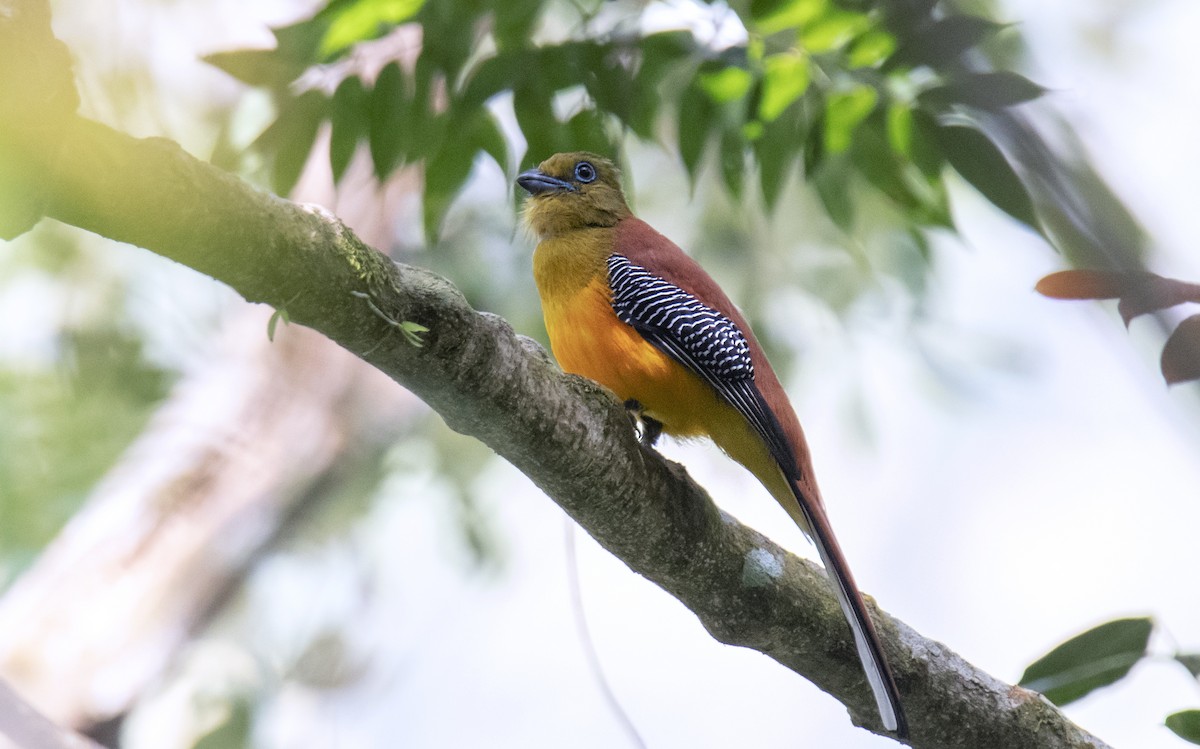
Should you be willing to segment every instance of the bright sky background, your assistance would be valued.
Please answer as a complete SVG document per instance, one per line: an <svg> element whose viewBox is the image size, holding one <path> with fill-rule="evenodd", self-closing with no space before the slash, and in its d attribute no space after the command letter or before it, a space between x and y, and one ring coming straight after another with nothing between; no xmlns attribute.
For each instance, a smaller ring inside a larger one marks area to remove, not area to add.
<svg viewBox="0 0 1200 749"><path fill-rule="evenodd" d="M963 187L954 196L963 242L941 241L932 309L958 390L935 386L885 318L866 320L851 341L834 334L804 353L811 365L789 389L810 437L833 522L860 583L891 613L1006 681L1064 637L1116 616L1152 614L1183 648L1200 651L1200 600L1195 590L1200 520L1200 421L1195 386L1167 391L1156 371L1160 340L1144 322L1127 335L1111 308L1047 301L1030 291L1037 278L1062 266L1053 252ZM566 589L563 514L511 467L496 464L479 483L481 500L507 544L506 574L492 579L468 575L434 476L417 475L391 488L397 500L380 502L353 550L333 550L304 577L271 568L254 574L248 596L277 601L307 595L325 579L336 590L339 570L376 565L380 595L364 613L352 596L328 596L304 627L361 615L374 642L389 644L378 678L334 698L296 690L282 694L263 726L262 747L619 747L625 744L585 668ZM1034 79L1050 87L1103 170L1155 238L1154 269L1200 280L1200 263L1189 242L1200 234L1194 179L1200 165L1200 71L1193 47L1200 6L1186 0L1036 2L1008 0L1002 20L1015 21L1034 49ZM614 688L651 747L890 747L895 743L852 727L842 706L764 656L713 642L688 611L577 532L587 619ZM1166 713L1200 705L1200 689L1180 668L1165 663L1140 666L1130 679L1067 710L1072 718L1115 746L1174 749L1185 746L1161 725ZM797 552L811 553L785 516L743 470L706 448L669 446L664 452L683 461L723 507ZM870 441L845 414L849 391L866 392ZM189 657L237 660L217 639L207 638ZM633 167L633 183L650 181L659 165L650 159ZM687 198L679 203L645 219L666 229ZM229 27L229 47L256 37ZM264 635L299 623L264 621ZM133 746L165 746L161 735ZM1168 653L1172 642L1160 635L1155 646Z"/></svg>

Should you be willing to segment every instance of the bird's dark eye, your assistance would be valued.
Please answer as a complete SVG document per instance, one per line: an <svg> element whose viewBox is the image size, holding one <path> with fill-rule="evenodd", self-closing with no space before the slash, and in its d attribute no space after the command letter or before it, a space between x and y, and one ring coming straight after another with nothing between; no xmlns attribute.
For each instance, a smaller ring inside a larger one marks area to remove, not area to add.
<svg viewBox="0 0 1200 749"><path fill-rule="evenodd" d="M597 176L596 168L589 162L583 161L576 164L574 172L575 179L582 183L589 183L595 180Z"/></svg>

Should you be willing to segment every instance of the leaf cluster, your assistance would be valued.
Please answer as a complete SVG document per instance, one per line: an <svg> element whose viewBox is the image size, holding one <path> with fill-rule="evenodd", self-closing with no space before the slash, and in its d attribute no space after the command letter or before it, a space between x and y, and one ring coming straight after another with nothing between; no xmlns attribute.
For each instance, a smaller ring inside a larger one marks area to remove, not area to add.
<svg viewBox="0 0 1200 749"><path fill-rule="evenodd" d="M426 234L432 238L480 153L511 173L514 144L525 141L519 163L535 163L559 150L588 150L617 155L622 137L673 141L693 183L712 154L728 192L739 198L753 179L769 208L775 208L789 176L799 173L814 186L833 222L849 232L856 222L849 187L865 182L899 209L913 226L951 226L944 176L950 166L1001 209L1036 230L1038 222L1029 193L1003 153L980 127L978 115L1033 100L1045 90L1011 71L977 71L973 53L1006 27L977 15L935 14L932 2L891 2L872 6L848 0L755 0L734 5L742 38L732 43L708 41L694 29L642 33L638 7L603 9L597 1L568 5L552 0L334 0L305 21L275 30L276 49L221 52L206 59L247 84L269 89L277 102L277 117L253 145L269 161L271 186L282 195L293 186L324 122L332 127L329 160L339 180L358 146L365 143L380 180L407 163L424 165ZM389 61L374 78L357 71L354 55L365 44L403 28L421 41L414 59ZM510 102L520 137L504 132L498 116ZM554 33L573 14L570 31Z"/></svg>

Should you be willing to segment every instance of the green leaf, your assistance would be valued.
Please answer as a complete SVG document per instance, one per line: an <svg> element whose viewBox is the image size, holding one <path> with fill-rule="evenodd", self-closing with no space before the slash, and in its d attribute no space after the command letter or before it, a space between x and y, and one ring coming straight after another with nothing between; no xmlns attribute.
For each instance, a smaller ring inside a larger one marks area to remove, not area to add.
<svg viewBox="0 0 1200 749"><path fill-rule="evenodd" d="M505 0L502 11L497 11L493 14L494 22L493 33L500 49L514 49L529 45L533 30L543 6L542 0Z"/></svg>
<svg viewBox="0 0 1200 749"><path fill-rule="evenodd" d="M330 161L335 183L340 181L357 147L359 140L370 133L370 99L358 76L349 76L340 83L333 96L330 116L331 126Z"/></svg>
<svg viewBox="0 0 1200 749"><path fill-rule="evenodd" d="M874 187L897 203L909 210L917 205L901 174L902 163L888 143L877 121L872 128L870 123L864 123L854 141L850 154L854 164Z"/></svg>
<svg viewBox="0 0 1200 749"><path fill-rule="evenodd" d="M424 342L420 334L428 332L429 328L414 322L405 320L399 323L399 327L407 342L411 345L417 348L424 347Z"/></svg>
<svg viewBox="0 0 1200 749"><path fill-rule="evenodd" d="M750 15L755 31L763 35L768 36L787 29L797 28L804 25L826 13L829 6L829 0L752 0L750 4Z"/></svg>
<svg viewBox="0 0 1200 749"><path fill-rule="evenodd" d="M854 131L858 126L873 110L878 100L878 93L873 87L859 85L849 90L830 94L826 104L824 140L825 150L832 155L846 151L852 143Z"/></svg>
<svg viewBox="0 0 1200 749"><path fill-rule="evenodd" d="M810 178L815 174L819 166L824 160L826 155L825 146L825 125L826 117L822 107L821 113L817 115L803 142L803 163L805 178Z"/></svg>
<svg viewBox="0 0 1200 749"><path fill-rule="evenodd" d="M637 86L629 69L617 62L617 58L608 48L593 45L585 48L585 58L580 61L580 67L586 90L599 110L614 114L624 124L630 124L631 114L635 104Z"/></svg>
<svg viewBox="0 0 1200 749"><path fill-rule="evenodd" d="M1018 74L1007 71L985 73L965 74L943 85L930 88L919 95L918 100L922 106L936 111L958 104L991 110L1001 109L1030 101L1042 95L1048 90Z"/></svg>
<svg viewBox="0 0 1200 749"><path fill-rule="evenodd" d="M1200 710L1192 709L1173 713L1167 717L1165 723L1168 728L1181 738L1193 744L1200 744Z"/></svg>
<svg viewBox="0 0 1200 749"><path fill-rule="evenodd" d="M773 121L804 94L810 83L809 59L797 52L786 52L767 56L764 61L763 68L762 94L758 108L758 116L765 122Z"/></svg>
<svg viewBox="0 0 1200 749"><path fill-rule="evenodd" d="M443 142L451 131L447 126L448 114L439 111L440 87L444 73L430 60L423 55L417 62L413 75L413 94L406 112L403 125L405 132L404 138L406 159L413 162L432 157L441 147Z"/></svg>
<svg viewBox="0 0 1200 749"><path fill-rule="evenodd" d="M351 290L351 295L364 301L372 313L382 320L389 326L399 331L410 345L418 348L423 347L424 343L421 334L428 332L429 328L412 321L398 321L377 306L369 293Z"/></svg>
<svg viewBox="0 0 1200 749"><path fill-rule="evenodd" d="M226 706L227 712L224 720L208 733L204 735L193 745L192 749L238 749L251 746L251 736L253 725L252 705L247 697L239 697L231 704Z"/></svg>
<svg viewBox="0 0 1200 749"><path fill-rule="evenodd" d="M672 30L653 34L643 37L639 46L642 55L640 73L644 72L647 68L658 69L688 58L698 51L698 45L691 31Z"/></svg>
<svg viewBox="0 0 1200 749"><path fill-rule="evenodd" d="M905 164L890 147L883 132L883 125L877 117L874 123L865 123L859 130L850 153L854 164L873 186L915 218L921 206L920 200L916 197L904 172Z"/></svg>
<svg viewBox="0 0 1200 749"><path fill-rule="evenodd" d="M824 160L813 175L811 180L826 211L835 224L844 232L849 233L853 231L855 221L854 206L850 196L850 184L851 168L842 156Z"/></svg>
<svg viewBox="0 0 1200 749"><path fill-rule="evenodd" d="M613 154L616 150L604 127L604 117L595 109L584 109L572 116L566 124L566 130L569 134L572 148L603 154Z"/></svg>
<svg viewBox="0 0 1200 749"><path fill-rule="evenodd" d="M897 33L901 38L906 38L911 36L919 30L928 26L931 22L933 8L938 4L938 0L903 0L903 2L887 4L886 9L887 26Z"/></svg>
<svg viewBox="0 0 1200 749"><path fill-rule="evenodd" d="M435 242L440 232L441 223L450 205L469 175L472 167L477 149L455 139L446 139L436 154L425 162L425 186L423 198L423 214L426 239L431 245ZM455 129L463 129L463 123L456 123Z"/></svg>
<svg viewBox="0 0 1200 749"><path fill-rule="evenodd" d="M869 30L854 40L847 53L847 62L850 68L863 68L880 66L896 49L896 38L884 30Z"/></svg>
<svg viewBox="0 0 1200 749"><path fill-rule="evenodd" d="M773 211L788 177L794 169L804 142L806 121L802 102L795 102L776 119L764 125L762 134L752 145L759 168L760 186L768 211Z"/></svg>
<svg viewBox="0 0 1200 749"><path fill-rule="evenodd" d="M927 113L920 110L910 110L913 127L909 135L907 154L915 166L930 180L940 180L946 161L946 157L938 140L939 126L934 118Z"/></svg>
<svg viewBox="0 0 1200 749"><path fill-rule="evenodd" d="M1176 653L1173 658L1186 668L1193 678L1200 679L1200 653Z"/></svg>
<svg viewBox="0 0 1200 749"><path fill-rule="evenodd" d="M738 67L728 66L709 72L704 72L699 75L698 80L700 86L715 103L723 103L735 101L745 96L749 91L753 83L753 76L746 70Z"/></svg>
<svg viewBox="0 0 1200 749"><path fill-rule="evenodd" d="M294 186L312 149L319 126L328 114L328 100L319 91L310 90L295 98L284 101L276 121L256 139L254 146L271 157L271 187L278 195L286 196Z"/></svg>
<svg viewBox="0 0 1200 749"><path fill-rule="evenodd" d="M698 86L689 86L681 97L677 122L680 153L691 182L695 183L705 148L709 140L714 124L715 110L711 100Z"/></svg>
<svg viewBox="0 0 1200 749"><path fill-rule="evenodd" d="M271 31L276 40L276 52L283 59L290 61L304 69L319 62L318 48L328 26L324 13L318 13L311 18L285 27L272 28Z"/></svg>
<svg viewBox="0 0 1200 749"><path fill-rule="evenodd" d="M847 11L835 11L826 14L818 20L806 26L800 37L801 46L810 53L817 54L842 48L853 39L871 28L871 19L864 14Z"/></svg>
<svg viewBox="0 0 1200 749"><path fill-rule="evenodd" d="M931 147L927 137L916 125L916 113L902 102L893 102L884 113L877 113L858 131L852 153L857 166L870 182L907 212L911 221L950 227L951 221L941 170L942 161L936 147ZM932 155L937 158L931 163L924 163Z"/></svg>
<svg viewBox="0 0 1200 749"><path fill-rule="evenodd" d="M514 90L513 101L514 110L518 124L527 144L527 148L523 161L536 164L556 153L572 149L565 127L554 117L551 99L551 92L541 87L539 80L531 80L529 84Z"/></svg>
<svg viewBox="0 0 1200 749"><path fill-rule="evenodd" d="M540 47L536 49L534 59L529 63L534 66L529 76L530 81L536 80L536 85L547 91L552 92L579 85L591 74L591 67L606 57L611 50L608 45L593 41L571 41L560 44Z"/></svg>
<svg viewBox="0 0 1200 749"><path fill-rule="evenodd" d="M720 148L720 163L723 180L726 187L735 199L740 199L743 187L745 170L745 142L740 131L733 129L729 129L722 133Z"/></svg>
<svg viewBox="0 0 1200 749"><path fill-rule="evenodd" d="M536 65L535 53L526 50L504 51L479 63L471 70L463 92L459 96L459 101L466 106L482 106L490 99L503 91L517 88Z"/></svg>
<svg viewBox="0 0 1200 749"><path fill-rule="evenodd" d="M457 81L464 66L471 59L478 48L477 29L481 28L488 10L497 3L478 0L438 0L434 2L426 2L415 20L421 24L421 52L418 62L449 81Z"/></svg>
<svg viewBox="0 0 1200 749"><path fill-rule="evenodd" d="M890 68L926 65L939 69L958 58L962 53L984 41L1007 26L985 18L969 15L954 15L925 26L907 37L888 61L885 67Z"/></svg>
<svg viewBox="0 0 1200 749"><path fill-rule="evenodd" d="M1061 644L1027 668L1019 681L1020 686L1040 692L1056 705L1062 706L1074 701L1096 689L1113 683L1125 676L1136 663L1144 657L1154 624L1151 618L1128 618L1108 622L1085 632Z"/></svg>
<svg viewBox="0 0 1200 749"><path fill-rule="evenodd" d="M240 50L228 52L220 52L207 55L202 58L205 62L218 68L242 82L254 86L282 89L297 78L308 66L308 62L289 59L283 56L276 50Z"/></svg>
<svg viewBox="0 0 1200 749"><path fill-rule="evenodd" d="M1041 233L1031 198L1024 185L1003 154L984 134L975 128L963 125L938 125L936 129L937 142L946 158L959 174L995 205L1012 217Z"/></svg>
<svg viewBox="0 0 1200 749"><path fill-rule="evenodd" d="M319 51L322 57L331 57L358 43L383 36L395 26L413 18L424 4L424 0L344 0L330 3L322 14L326 17L327 28L320 42Z"/></svg>
<svg viewBox="0 0 1200 749"><path fill-rule="evenodd" d="M481 150L489 155L500 168L502 172L507 174L509 169L508 156L508 145L499 124L490 112L484 111L474 120L470 135L470 141L474 149Z"/></svg>
<svg viewBox="0 0 1200 749"><path fill-rule="evenodd" d="M656 123L661 112L677 101L679 94L678 87L666 88L662 82L670 72L688 58L695 50L695 39L690 32L673 31L650 35L642 39L641 46L641 61L636 74L629 109L627 122L636 134L646 140L654 139Z"/></svg>
<svg viewBox="0 0 1200 749"><path fill-rule="evenodd" d="M914 121L912 109L902 102L893 101L889 104L886 114L886 129L888 142L894 151L905 156L910 156L913 148L913 139Z"/></svg>
<svg viewBox="0 0 1200 749"><path fill-rule="evenodd" d="M507 143L491 112L485 110L473 110L468 114L448 118L450 130L458 136L444 139L438 152L425 163L425 188L423 200L424 225L427 241L432 245L440 234L442 223L446 213L470 175L476 157L480 152L487 153L507 174L508 166Z"/></svg>
<svg viewBox="0 0 1200 749"><path fill-rule="evenodd" d="M445 214L468 178L477 155L481 152L488 154L506 173L508 169L507 142L492 114L487 109L470 109L462 113L453 113L447 116L447 129L454 133L455 137L443 139L438 151L425 165L425 188L423 201L424 223L427 240L432 244L438 237Z"/></svg>
<svg viewBox="0 0 1200 749"><path fill-rule="evenodd" d="M290 317L286 307L282 307L275 310L269 319L267 329L268 337L269 341L273 342L277 325L280 320L286 325L290 323Z"/></svg>
<svg viewBox="0 0 1200 749"><path fill-rule="evenodd" d="M406 136L405 128L407 111L410 106L406 96L404 76L397 61L384 66L377 79L369 100L369 144L376 175L382 181L399 165Z"/></svg>
<svg viewBox="0 0 1200 749"><path fill-rule="evenodd" d="M941 180L929 180L909 161L902 158L888 146L881 122L861 127L850 152L856 166L871 185L888 198L905 214L909 222L916 225L932 225L953 228L946 193Z"/></svg>

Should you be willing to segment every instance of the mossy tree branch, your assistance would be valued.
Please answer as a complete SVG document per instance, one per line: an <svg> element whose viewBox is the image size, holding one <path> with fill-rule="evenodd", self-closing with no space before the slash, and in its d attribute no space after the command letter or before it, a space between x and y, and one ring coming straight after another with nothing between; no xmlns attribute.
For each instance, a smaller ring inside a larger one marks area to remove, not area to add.
<svg viewBox="0 0 1200 749"><path fill-rule="evenodd" d="M290 320L314 328L367 361L425 400L454 430L478 438L527 475L608 550L682 601L721 642L757 649L809 679L846 705L854 722L872 731L882 731L846 626L823 573L717 509L683 469L639 445L624 410L609 393L583 379L563 374L536 343L516 334L502 318L474 311L450 283L422 269L398 264L362 243L327 212L275 198L159 139L138 140L60 110L45 109L39 118L1 122L0 173L15 174L23 195L35 195L37 213L157 253L230 285L249 301L287 308ZM997 680L881 612L877 618L910 719L913 747L1104 747L1035 694ZM44 6L44 0L0 0L0 40L23 22L52 45L47 15L21 11ZM422 346L414 346L384 318L426 326ZM0 92L20 72L20 65L0 66ZM32 222L2 225L8 237L22 232Z"/></svg>

